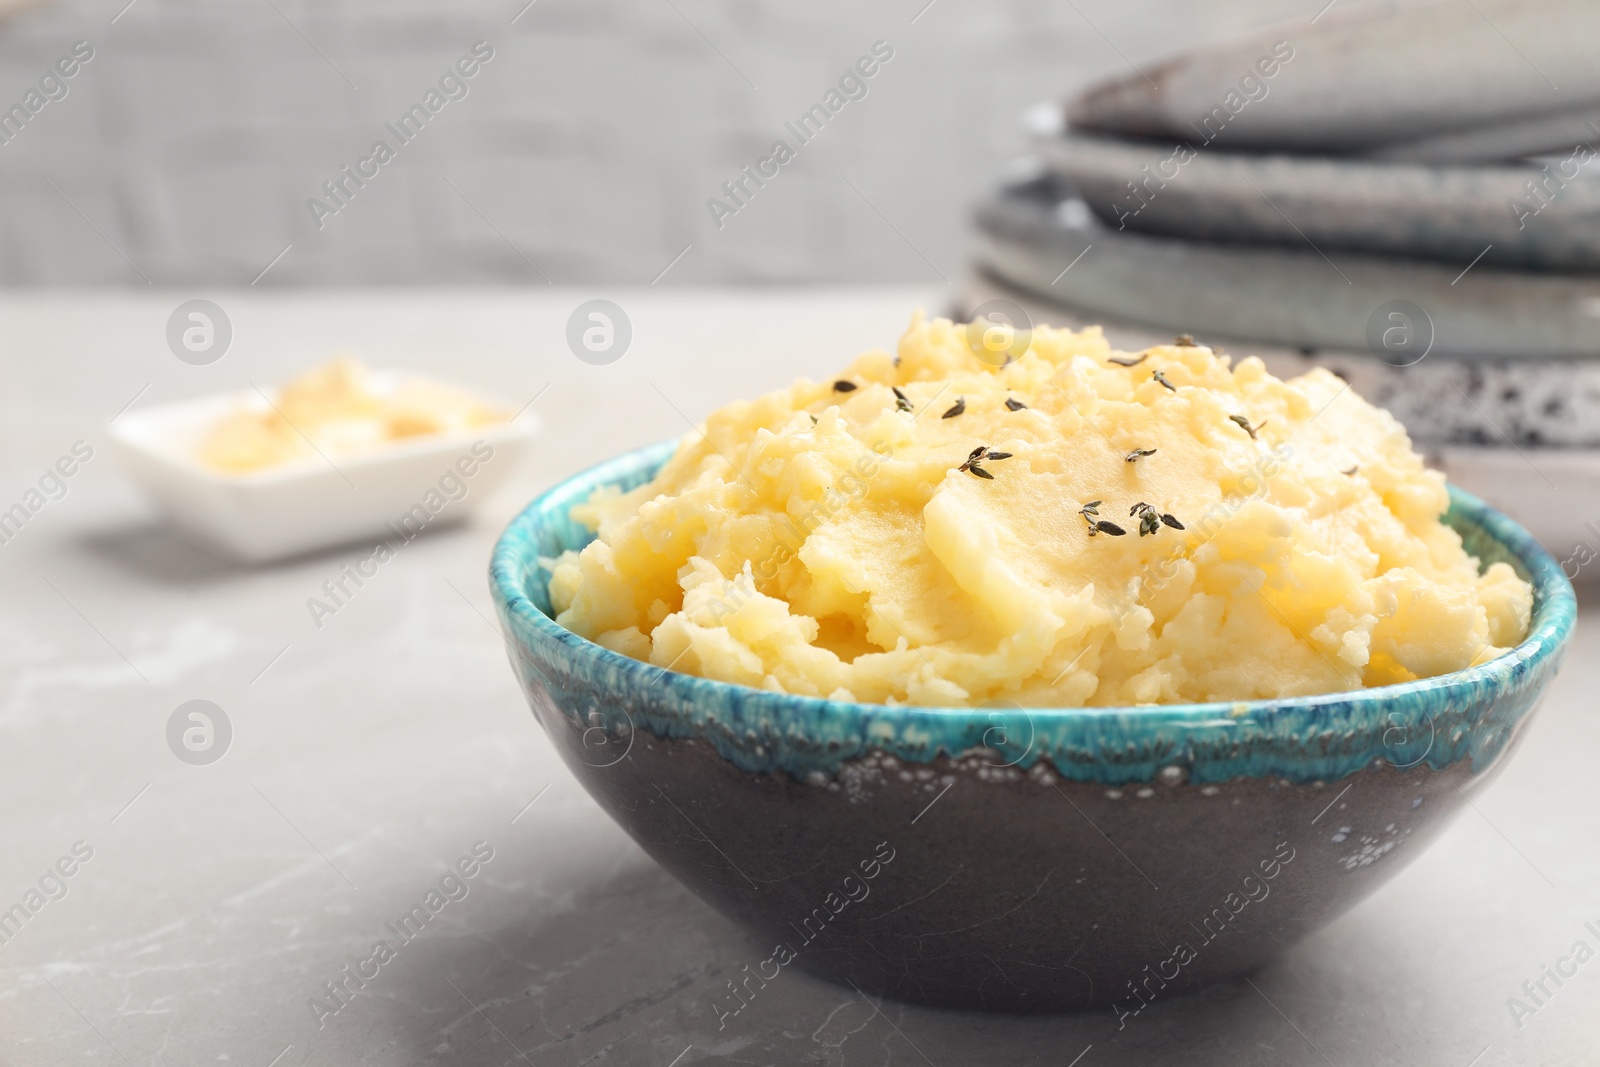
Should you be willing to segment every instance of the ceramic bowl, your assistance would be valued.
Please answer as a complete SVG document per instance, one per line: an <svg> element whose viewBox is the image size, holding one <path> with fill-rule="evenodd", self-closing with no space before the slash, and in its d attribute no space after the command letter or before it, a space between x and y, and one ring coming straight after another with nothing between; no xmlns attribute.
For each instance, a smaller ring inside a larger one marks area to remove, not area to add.
<svg viewBox="0 0 1600 1067"><path fill-rule="evenodd" d="M790 696L674 673L617 654L559 627L550 616L545 560L592 537L568 512L599 486L633 487L646 481L672 452L671 443L628 454L562 483L533 502L507 529L494 550L490 579L512 663L535 715L585 788L640 846L706 902L751 932L750 963L729 981L716 1009L725 1022L795 966L872 994L935 1005L1019 1012L1101 1007L1125 1016L1154 1001L1257 967L1358 901L1417 855L1505 761L1556 671L1574 622L1575 597L1557 564L1518 526L1465 493L1454 493L1449 520L1480 559L1508 561L1535 585L1535 612L1528 640L1495 662L1433 680L1356 692L1278 701L1084 709L886 707Z"/></svg>

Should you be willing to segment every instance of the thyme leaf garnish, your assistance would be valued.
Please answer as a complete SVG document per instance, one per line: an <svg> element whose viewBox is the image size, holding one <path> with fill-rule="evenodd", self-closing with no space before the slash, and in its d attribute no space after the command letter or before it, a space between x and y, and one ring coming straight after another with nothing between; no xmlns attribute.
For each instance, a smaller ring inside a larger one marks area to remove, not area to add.
<svg viewBox="0 0 1600 1067"><path fill-rule="evenodd" d="M1012 458L1012 453L988 450L986 445L980 445L972 451L964 462L957 468L958 472L966 472L980 478L993 480L993 475L979 465L980 461L986 460L997 461Z"/></svg>
<svg viewBox="0 0 1600 1067"><path fill-rule="evenodd" d="M1132 463L1137 461L1138 459L1156 454L1158 450L1154 448L1148 449L1134 449L1125 456L1125 462Z"/></svg>
<svg viewBox="0 0 1600 1067"><path fill-rule="evenodd" d="M1228 415L1230 420L1238 425L1247 432L1252 440L1257 440L1257 431L1266 424L1266 419L1252 427L1245 415Z"/></svg>
<svg viewBox="0 0 1600 1067"><path fill-rule="evenodd" d="M1161 524L1179 530L1185 529L1184 525L1171 514L1158 512L1147 502L1138 502L1129 511L1130 517L1137 516L1139 520L1139 533L1141 537L1147 535L1158 533Z"/></svg>
<svg viewBox="0 0 1600 1067"><path fill-rule="evenodd" d="M834 391L841 392L850 392L855 391L858 387L857 383L847 380L841 379L835 381L832 387Z"/></svg>
<svg viewBox="0 0 1600 1067"><path fill-rule="evenodd" d="M1359 465L1353 465L1348 469L1340 472L1348 476L1354 476L1359 470Z"/></svg>
<svg viewBox="0 0 1600 1067"><path fill-rule="evenodd" d="M1215 343L1199 344L1191 334L1182 334L1175 338L1173 344L1178 347L1209 347L1214 354L1220 356L1227 355L1227 351Z"/></svg>
<svg viewBox="0 0 1600 1067"><path fill-rule="evenodd" d="M1028 406L1013 398L1008 398L1005 402L1006 408L1013 412L1024 409Z"/></svg>
<svg viewBox="0 0 1600 1067"><path fill-rule="evenodd" d="M1109 357L1108 362L1125 367L1134 367L1148 358L1148 353L1144 353L1132 358L1127 358Z"/></svg>
<svg viewBox="0 0 1600 1067"><path fill-rule="evenodd" d="M913 412L913 406L904 393L897 387L891 387L893 393L896 399L896 407L897 411L906 412Z"/></svg>
<svg viewBox="0 0 1600 1067"><path fill-rule="evenodd" d="M1161 370L1157 369L1152 372L1152 379L1158 382L1170 391L1176 392L1177 387L1170 382L1165 376Z"/></svg>
<svg viewBox="0 0 1600 1067"><path fill-rule="evenodd" d="M1077 512L1086 519L1088 535L1092 537L1100 533L1105 533L1111 536L1123 536L1126 532L1123 528L1112 522L1097 519L1099 506L1103 504L1101 500L1094 500L1083 505Z"/></svg>
<svg viewBox="0 0 1600 1067"><path fill-rule="evenodd" d="M947 410L943 414L940 418L947 419L956 417L964 413L966 409L965 401L965 397L958 397L957 401Z"/></svg>

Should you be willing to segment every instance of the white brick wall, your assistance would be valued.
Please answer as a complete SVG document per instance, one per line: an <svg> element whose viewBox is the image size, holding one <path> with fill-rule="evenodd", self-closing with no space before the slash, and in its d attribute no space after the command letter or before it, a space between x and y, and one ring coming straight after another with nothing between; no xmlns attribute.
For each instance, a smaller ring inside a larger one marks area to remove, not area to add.
<svg viewBox="0 0 1600 1067"><path fill-rule="evenodd" d="M528 260L555 283L649 282L689 243L694 247L661 282L927 281L961 276L967 206L1021 143L1016 116L1029 103L1116 71L1178 48L1279 19L1309 17L1321 3L1247 0L939 0L912 25L925 0L862 4L838 0L539 0L512 24L524 0L325 0L138 0L112 24L125 0L58 0L0 25L0 103L17 102L53 60L84 38L97 55L0 155L0 284L101 284L248 284L286 245L293 245L260 284L540 283ZM784 123L811 105L875 39L889 40L896 55L831 125L719 232L704 205L724 181L765 154ZM384 129L480 38L497 50L462 100L451 103L319 232L304 204L343 165L364 156Z"/></svg>

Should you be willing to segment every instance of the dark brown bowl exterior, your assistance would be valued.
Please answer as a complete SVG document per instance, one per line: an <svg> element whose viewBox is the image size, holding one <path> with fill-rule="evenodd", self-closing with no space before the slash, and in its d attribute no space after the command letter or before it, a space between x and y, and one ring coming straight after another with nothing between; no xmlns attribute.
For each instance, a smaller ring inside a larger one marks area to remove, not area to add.
<svg viewBox="0 0 1600 1067"><path fill-rule="evenodd" d="M714 908L752 930L762 950L718 1001L718 1013L736 1013L791 965L875 995L932 1005L1025 1013L1096 1007L1136 1013L1144 1004L1257 968L1367 895L1430 842L1489 776L1463 760L1441 771L1382 763L1329 784L1246 778L1204 787L1169 778L1137 786L1112 787L1001 767L997 752L921 766L878 755L848 762L837 782L811 786L782 773L745 773L702 741L635 735L625 759L609 764L628 738L599 739L556 708L547 695L529 693L538 717L585 788L648 854Z"/></svg>

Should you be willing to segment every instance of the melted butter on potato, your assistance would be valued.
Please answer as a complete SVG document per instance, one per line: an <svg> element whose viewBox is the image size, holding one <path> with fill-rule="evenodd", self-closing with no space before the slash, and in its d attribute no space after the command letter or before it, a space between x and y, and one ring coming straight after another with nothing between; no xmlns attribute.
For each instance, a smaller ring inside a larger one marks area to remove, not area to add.
<svg viewBox="0 0 1600 1067"><path fill-rule="evenodd" d="M1480 570L1441 518L1448 502L1443 475L1426 468L1399 423L1320 369L1284 383L1251 357L1234 366L1204 346L1155 346L1133 367L1099 332L1035 328L1020 356L1000 367L976 356L967 327L917 315L894 355L874 350L826 382L807 382L714 412L650 483L628 493L600 492L574 514L599 532L595 542L556 561L550 591L562 625L620 652L665 667L771 690L871 702L966 706L996 699L1049 707L1285 698L1407 681L1480 664L1520 641L1528 628L1532 590L1503 562ZM980 446L976 470L960 469Z"/></svg>

